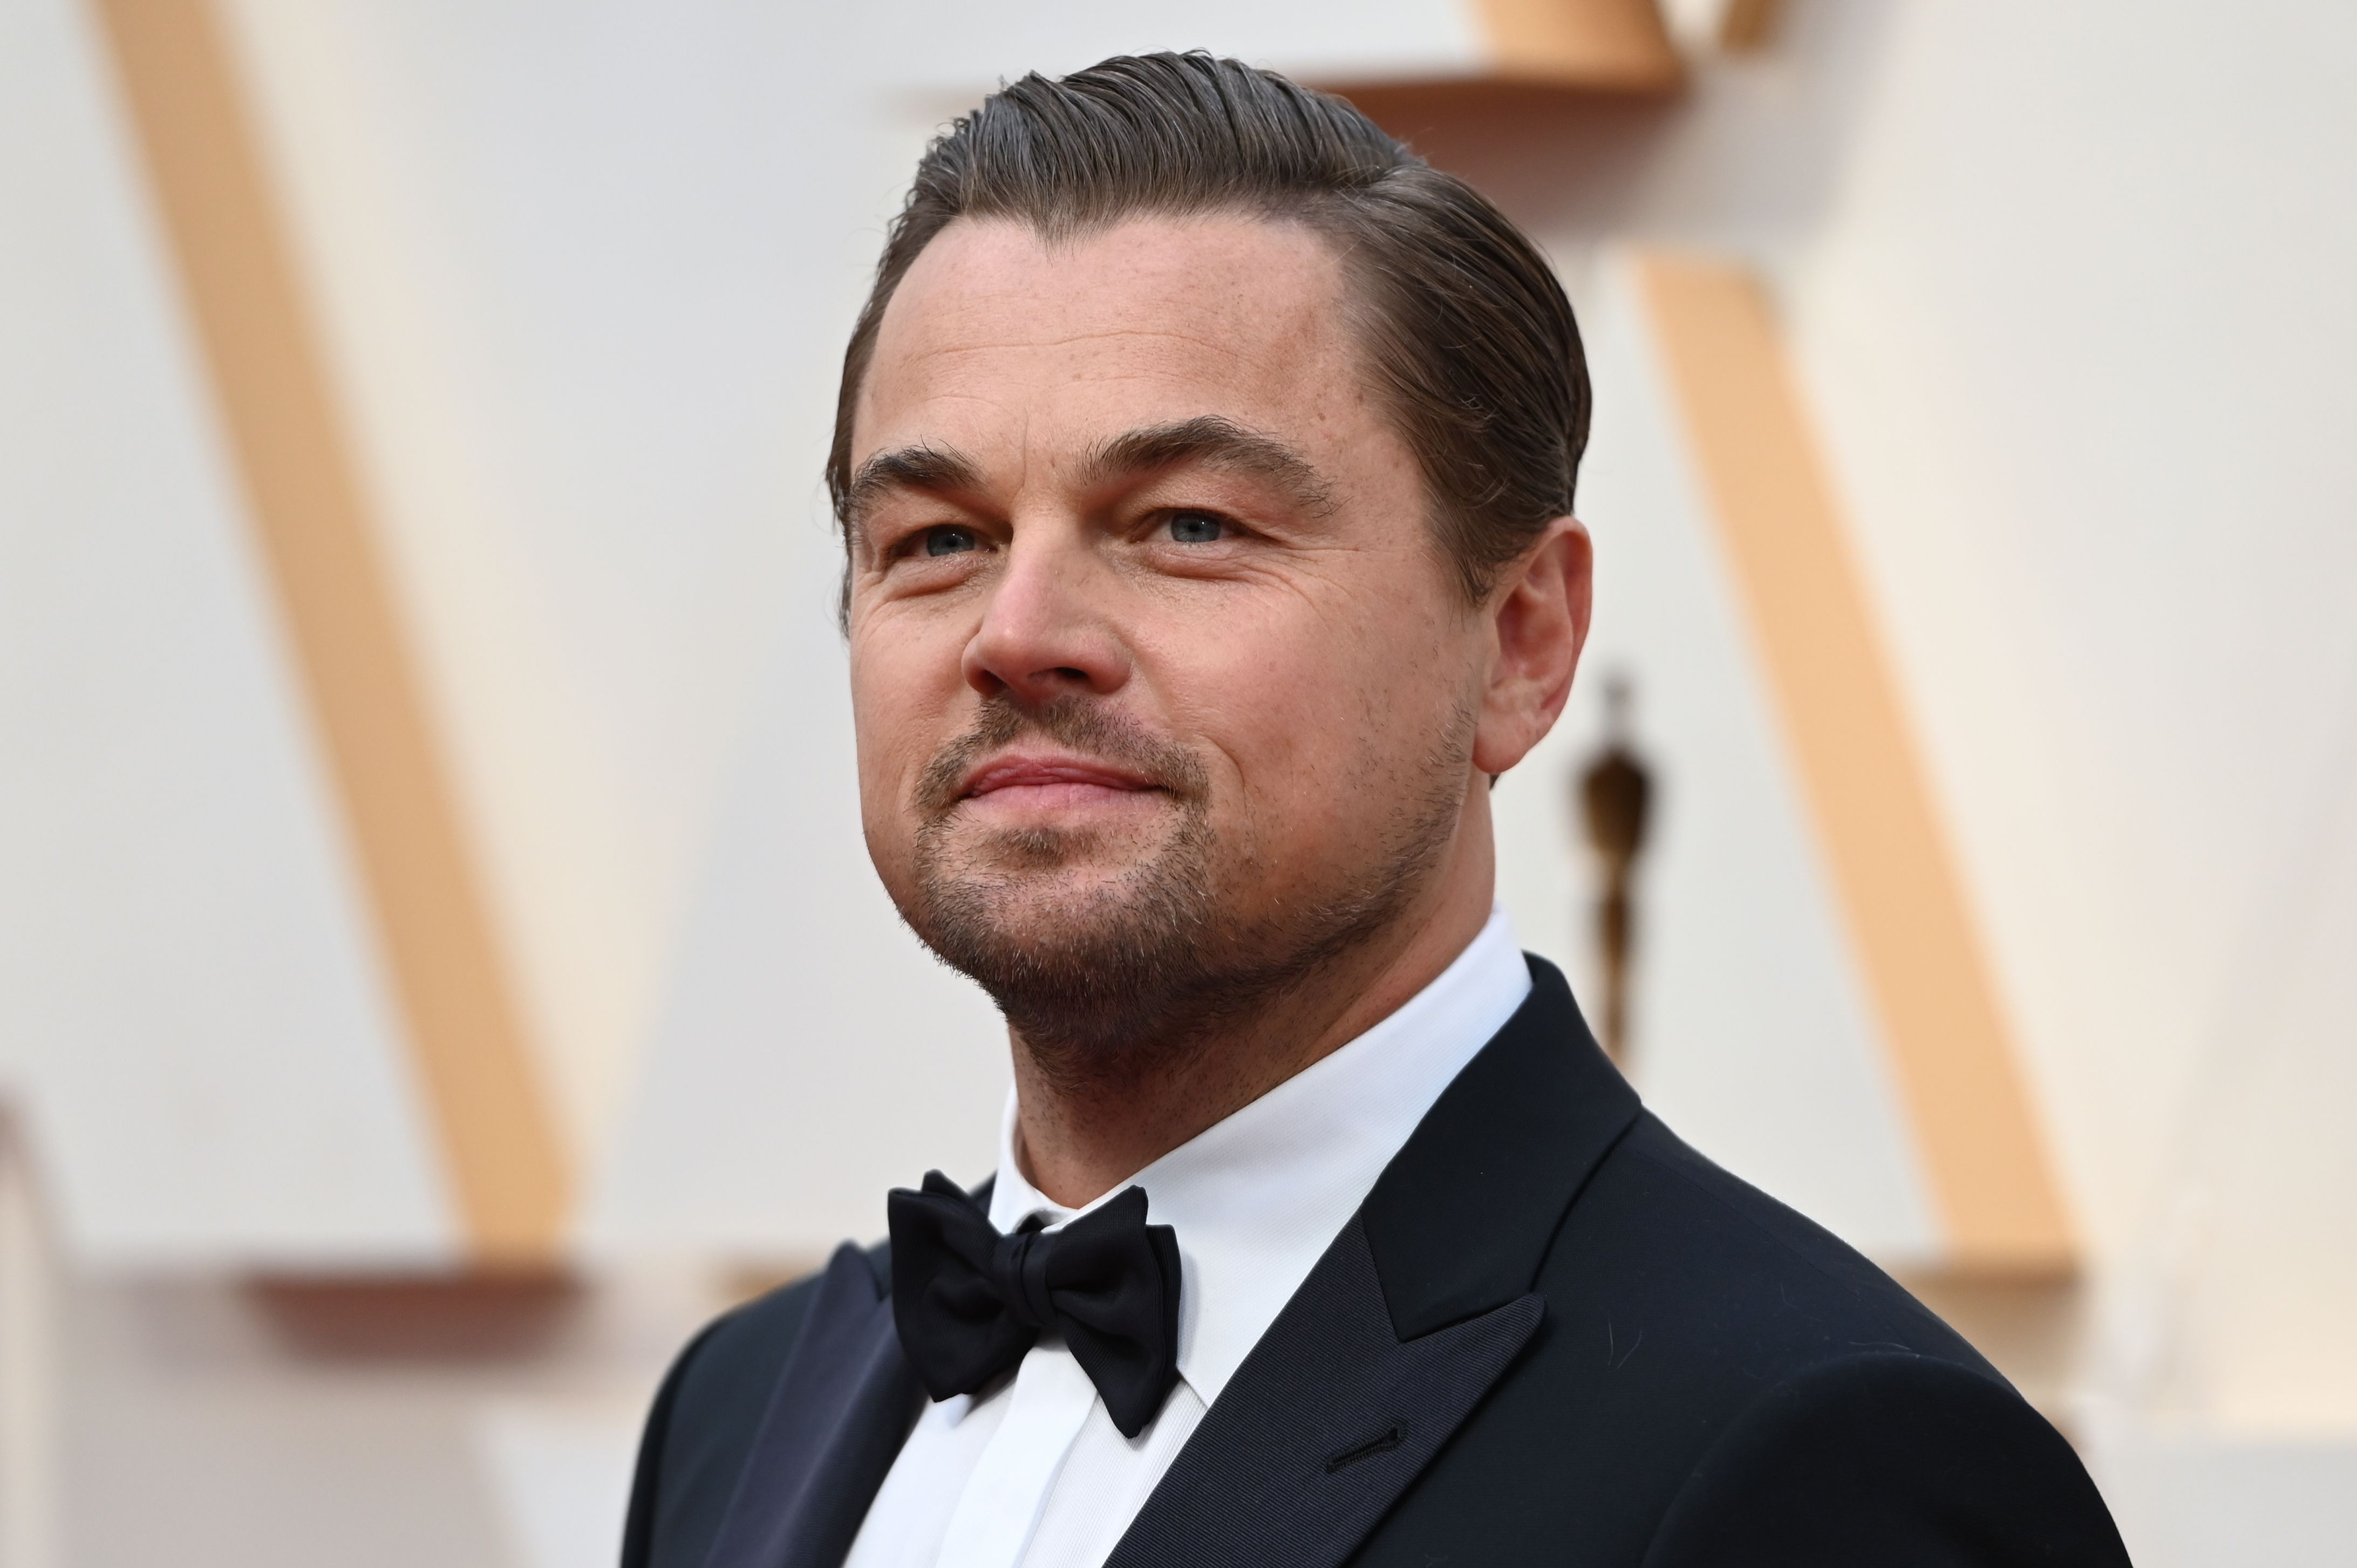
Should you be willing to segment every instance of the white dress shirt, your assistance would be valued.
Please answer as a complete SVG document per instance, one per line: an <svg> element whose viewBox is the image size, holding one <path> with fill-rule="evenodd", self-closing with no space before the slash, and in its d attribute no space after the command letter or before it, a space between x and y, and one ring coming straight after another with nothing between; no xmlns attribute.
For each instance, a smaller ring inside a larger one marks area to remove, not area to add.
<svg viewBox="0 0 2357 1568"><path fill-rule="evenodd" d="M1150 1223L1173 1225L1183 1264L1176 1386L1158 1416L1134 1440L1122 1437L1081 1366L1059 1339L1044 1338L1025 1355L1013 1378L976 1397L958 1396L925 1409L869 1509L845 1568L1100 1568L1212 1402L1442 1091L1520 1005L1531 987L1527 971L1501 909L1452 964L1405 1004L1359 1036L1077 1211L1049 1201L1024 1176L1015 1154L1016 1106L1009 1096L990 1208L991 1223L1007 1232L1036 1213L1054 1230L1135 1184L1146 1189Z"/></svg>

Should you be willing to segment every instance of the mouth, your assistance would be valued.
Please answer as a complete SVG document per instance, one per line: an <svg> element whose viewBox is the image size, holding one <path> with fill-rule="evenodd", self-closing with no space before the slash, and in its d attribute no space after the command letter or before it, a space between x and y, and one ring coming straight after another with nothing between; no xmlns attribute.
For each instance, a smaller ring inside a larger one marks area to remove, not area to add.
<svg viewBox="0 0 2357 1568"><path fill-rule="evenodd" d="M1077 811L1135 804L1164 792L1162 786L1151 779L1111 764L1068 753L1015 752L986 759L969 771L958 788L957 800L989 811L1060 815Z"/></svg>

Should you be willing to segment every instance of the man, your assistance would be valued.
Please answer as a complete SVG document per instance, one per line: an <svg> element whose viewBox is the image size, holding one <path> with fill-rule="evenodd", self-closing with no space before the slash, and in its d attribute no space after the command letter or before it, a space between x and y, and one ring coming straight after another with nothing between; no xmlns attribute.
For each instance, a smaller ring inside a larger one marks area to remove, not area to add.
<svg viewBox="0 0 2357 1568"><path fill-rule="evenodd" d="M891 1197L891 1241L721 1318L680 1358L650 1416L624 1548L631 1568L993 1568L1168 1564L2124 1563L2104 1508L2067 1446L1968 1346L1843 1244L1702 1160L1646 1112L1594 1046L1558 973L1519 954L1493 902L1490 787L1544 736L1565 703L1589 616L1589 542L1570 510L1588 397L1572 312L1534 249L1468 186L1428 168L1344 103L1226 60L1158 55L1006 88L928 151L847 354L829 478L848 552L845 583L866 839L910 928L995 997L1007 1019L1016 1081L996 1177L971 1197L938 1175Z"/></svg>

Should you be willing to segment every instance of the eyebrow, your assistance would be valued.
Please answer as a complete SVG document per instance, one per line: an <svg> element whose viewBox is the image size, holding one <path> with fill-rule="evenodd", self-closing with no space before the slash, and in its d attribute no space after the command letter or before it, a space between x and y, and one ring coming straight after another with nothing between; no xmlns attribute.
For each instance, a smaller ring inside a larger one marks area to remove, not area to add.
<svg viewBox="0 0 2357 1568"><path fill-rule="evenodd" d="M1115 478L1188 464L1271 480L1304 510L1319 516L1330 510L1334 503L1330 486L1315 467L1285 443L1219 415L1207 414L1165 424L1135 429L1103 443L1083 460L1080 470L1082 482L1092 487Z"/></svg>
<svg viewBox="0 0 2357 1568"><path fill-rule="evenodd" d="M1082 460L1081 483L1092 488L1114 479L1189 464L1250 476L1273 482L1308 513L1324 516L1334 506L1330 486L1317 468L1286 444L1219 415L1208 414L1125 432L1099 445ZM857 536L868 513L889 493L910 490L942 495L982 489L980 467L956 448L921 444L877 453L861 464L848 487L844 510L851 532Z"/></svg>
<svg viewBox="0 0 2357 1568"><path fill-rule="evenodd" d="M887 494L905 489L942 494L981 488L979 465L953 447L918 445L875 454L860 465L847 489L844 510L850 532L857 535L868 513Z"/></svg>

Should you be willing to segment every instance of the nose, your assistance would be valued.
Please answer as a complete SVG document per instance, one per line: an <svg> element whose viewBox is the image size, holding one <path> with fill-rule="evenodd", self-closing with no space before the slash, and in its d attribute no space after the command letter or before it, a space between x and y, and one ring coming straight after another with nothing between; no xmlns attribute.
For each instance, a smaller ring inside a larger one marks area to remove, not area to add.
<svg viewBox="0 0 2357 1568"><path fill-rule="evenodd" d="M1106 695L1126 682L1131 668L1128 651L1113 618L1110 600L1118 586L1082 546L1019 537L990 587L981 623L963 651L962 668L966 683L985 697L1006 696L1024 706L1068 695Z"/></svg>

